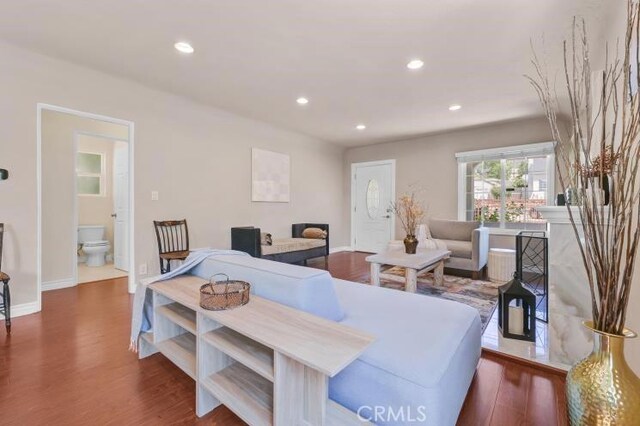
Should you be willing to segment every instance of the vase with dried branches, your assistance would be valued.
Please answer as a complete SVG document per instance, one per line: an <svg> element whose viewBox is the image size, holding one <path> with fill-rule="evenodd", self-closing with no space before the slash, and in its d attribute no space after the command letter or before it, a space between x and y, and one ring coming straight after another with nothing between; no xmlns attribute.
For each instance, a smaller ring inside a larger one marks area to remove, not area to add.
<svg viewBox="0 0 640 426"><path fill-rule="evenodd" d="M559 116L559 101L547 71L538 56L534 54L535 75L528 78L540 97L556 142L556 167L560 182L564 190L576 185L581 201L577 206L566 206L584 264L591 297L592 319L584 324L593 331L594 348L591 354L572 367L567 377L567 402L571 424L635 424L640 418L640 381L627 364L624 355L623 343L626 338L637 336L625 326L640 233L640 98L636 89L640 84L640 66L637 59L640 33L640 7L636 0L628 0L626 33L622 53L613 53L607 46L603 71L592 72L585 21L574 20L572 39L564 43L564 84L570 111L569 134L562 131ZM600 201L597 193L605 176L610 180L611 190L608 207ZM575 176L576 182L571 182L570 176Z"/></svg>
<svg viewBox="0 0 640 426"><path fill-rule="evenodd" d="M425 215L425 211L423 205L416 198L415 193L401 195L396 202L393 202L391 206L393 211L399 219L406 234L404 241L406 254L415 254L417 249L418 241L415 234L418 225Z"/></svg>

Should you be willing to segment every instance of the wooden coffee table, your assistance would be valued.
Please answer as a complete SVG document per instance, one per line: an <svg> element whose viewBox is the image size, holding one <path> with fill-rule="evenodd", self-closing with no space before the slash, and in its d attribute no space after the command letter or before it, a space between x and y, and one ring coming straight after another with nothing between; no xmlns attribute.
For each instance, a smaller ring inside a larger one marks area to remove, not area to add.
<svg viewBox="0 0 640 426"><path fill-rule="evenodd" d="M415 293L417 289L417 276L428 271L434 270L434 282L436 286L443 286L444 264L452 252L446 250L438 249L436 250L420 250L415 254L407 254L401 250L391 251L387 251L366 257L366 261L371 264L371 285L380 286L380 278L405 283L405 291ZM381 272L381 267L384 265L396 266L405 268L405 278L395 275Z"/></svg>

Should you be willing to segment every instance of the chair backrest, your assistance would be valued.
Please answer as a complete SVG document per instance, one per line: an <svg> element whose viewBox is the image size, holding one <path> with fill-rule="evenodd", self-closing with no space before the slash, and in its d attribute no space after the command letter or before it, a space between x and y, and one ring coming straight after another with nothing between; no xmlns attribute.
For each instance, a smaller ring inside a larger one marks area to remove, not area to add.
<svg viewBox="0 0 640 426"><path fill-rule="evenodd" d="M154 225L158 244L159 253L162 254L189 250L189 238L186 218L182 220L154 221Z"/></svg>
<svg viewBox="0 0 640 426"><path fill-rule="evenodd" d="M466 241L471 241L472 237L473 231L481 226L480 222L474 221L458 221L452 220L430 219L429 222L429 230L433 239Z"/></svg>
<svg viewBox="0 0 640 426"><path fill-rule="evenodd" d="M3 244L4 225L4 223L0 223L0 270L1 272L2 262Z"/></svg>

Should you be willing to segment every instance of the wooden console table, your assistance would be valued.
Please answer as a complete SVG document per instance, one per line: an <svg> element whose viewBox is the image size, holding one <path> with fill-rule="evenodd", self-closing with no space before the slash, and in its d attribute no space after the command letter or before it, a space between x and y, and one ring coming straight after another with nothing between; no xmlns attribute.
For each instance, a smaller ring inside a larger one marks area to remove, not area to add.
<svg viewBox="0 0 640 426"><path fill-rule="evenodd" d="M142 334L139 356L143 358L157 352L161 353L196 381L196 414L201 417L222 403L250 425L362 425L355 413L328 399L328 380L352 362L373 342L374 338L355 329L311 315L253 295L248 305L227 311L208 311L199 307L199 289L205 280L192 276L184 276L152 284L154 312L154 332Z"/></svg>

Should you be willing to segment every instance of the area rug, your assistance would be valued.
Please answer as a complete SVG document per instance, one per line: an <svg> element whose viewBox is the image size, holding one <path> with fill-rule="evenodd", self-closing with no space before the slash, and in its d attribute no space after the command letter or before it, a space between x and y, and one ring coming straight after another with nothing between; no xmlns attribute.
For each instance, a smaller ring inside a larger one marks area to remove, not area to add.
<svg viewBox="0 0 640 426"><path fill-rule="evenodd" d="M417 293L455 301L466 304L478 310L481 319L482 331L484 331L491 318L498 303L498 287L503 284L480 280L476 280L448 275L444 275L444 286L435 286L433 282L434 278L432 272L428 272L418 276L417 289ZM404 284L389 280L381 279L381 286L404 291ZM388 274L392 274L404 277L404 268L398 267L394 267L383 271Z"/></svg>

